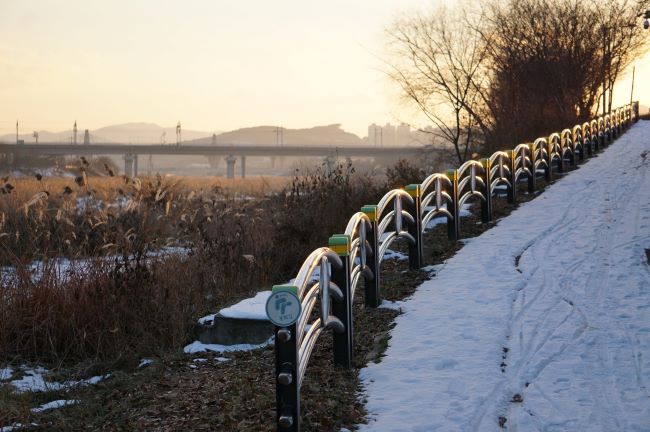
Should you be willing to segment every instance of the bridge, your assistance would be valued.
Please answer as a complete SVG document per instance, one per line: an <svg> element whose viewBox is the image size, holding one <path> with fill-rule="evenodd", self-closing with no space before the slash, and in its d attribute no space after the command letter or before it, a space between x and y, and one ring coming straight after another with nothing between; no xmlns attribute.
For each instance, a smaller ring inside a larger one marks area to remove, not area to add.
<svg viewBox="0 0 650 432"><path fill-rule="evenodd" d="M234 178L235 166L238 156L241 160L241 175L245 178L246 162L246 156L277 157L293 156L298 157L322 157L328 161L333 161L335 157L349 158L354 157L396 157L403 158L422 157L437 150L430 146L404 147L338 146L328 145L285 145L281 146L267 145L172 145L150 144L130 145L110 143L103 143L83 145L78 145L62 143L40 144L19 144L0 144L0 154L12 154L15 162L22 155L41 155L54 156L73 155L80 156L103 155L123 155L125 163L125 175L132 176L138 176L138 155L149 155L186 156L190 155L205 156L209 158L224 157L227 164L227 178Z"/></svg>

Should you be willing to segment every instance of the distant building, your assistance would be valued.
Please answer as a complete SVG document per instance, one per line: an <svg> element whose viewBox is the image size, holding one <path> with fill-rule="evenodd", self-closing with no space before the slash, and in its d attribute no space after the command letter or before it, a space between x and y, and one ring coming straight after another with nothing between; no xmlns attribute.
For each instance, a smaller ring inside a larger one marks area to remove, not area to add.
<svg viewBox="0 0 650 432"><path fill-rule="evenodd" d="M388 123L382 128L383 130L383 145L386 146L394 146L396 141L396 128L389 123Z"/></svg>
<svg viewBox="0 0 650 432"><path fill-rule="evenodd" d="M410 125L402 123L396 127L396 145L400 146L404 146L411 145L413 141L411 134Z"/></svg>
<svg viewBox="0 0 650 432"><path fill-rule="evenodd" d="M415 141L414 137L408 124L402 123L397 126L392 125L388 123L383 126L380 126L373 123L372 125L368 126L368 143L374 147L395 146L405 146L413 144Z"/></svg>
<svg viewBox="0 0 650 432"><path fill-rule="evenodd" d="M369 144L375 147L381 147L383 143L382 127L377 125L373 123L372 125L368 126L368 140Z"/></svg>
<svg viewBox="0 0 650 432"><path fill-rule="evenodd" d="M84 134L84 139L83 144L85 145L89 145L90 143L90 139L89 130L87 129L85 129Z"/></svg>

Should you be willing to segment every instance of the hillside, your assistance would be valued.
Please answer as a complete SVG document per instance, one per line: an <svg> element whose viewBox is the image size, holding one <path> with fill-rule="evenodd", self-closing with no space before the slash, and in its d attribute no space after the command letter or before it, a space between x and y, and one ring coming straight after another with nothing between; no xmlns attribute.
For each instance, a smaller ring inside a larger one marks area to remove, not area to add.
<svg viewBox="0 0 650 432"><path fill-rule="evenodd" d="M280 142L286 145L359 145L364 143L357 135L347 132L342 129L340 124L331 124L333 125L319 126L302 129L295 129L279 128L275 126L263 126L244 128L216 135L216 140L218 144L242 144L275 145ZM212 141L212 137L191 141L195 144L210 144Z"/></svg>

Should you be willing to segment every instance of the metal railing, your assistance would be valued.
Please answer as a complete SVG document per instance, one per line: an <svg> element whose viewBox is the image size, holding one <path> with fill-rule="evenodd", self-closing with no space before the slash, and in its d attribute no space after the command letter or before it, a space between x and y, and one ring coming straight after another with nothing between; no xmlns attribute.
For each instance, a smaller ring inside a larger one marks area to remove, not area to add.
<svg viewBox="0 0 650 432"><path fill-rule="evenodd" d="M305 260L292 285L276 285L273 290L290 290L296 294L301 304L302 311L297 323L286 327L275 327L277 430L281 432L296 432L300 430L300 390L311 354L319 337L324 331L333 330L334 363L339 366L351 369L354 343L352 307L357 289L363 279L366 307L378 307L381 303L380 266L389 247L400 238L407 241L410 268L419 269L423 264L422 238L433 218L446 218L448 238L457 240L461 238L460 210L469 201L480 202L482 223L492 221L492 202L499 194L499 190L505 188L507 200L511 204L517 202L517 185L526 181L528 193L535 193L540 174L548 181L552 180L554 171L560 173L565 171L566 164L573 166L598 151L638 120L638 101L615 110L610 114L538 139L532 143L519 145L509 151L497 151L488 158L467 161L457 169L431 174L422 183L388 191L376 205L367 205L351 217L343 234L332 235L329 245L315 250Z"/></svg>

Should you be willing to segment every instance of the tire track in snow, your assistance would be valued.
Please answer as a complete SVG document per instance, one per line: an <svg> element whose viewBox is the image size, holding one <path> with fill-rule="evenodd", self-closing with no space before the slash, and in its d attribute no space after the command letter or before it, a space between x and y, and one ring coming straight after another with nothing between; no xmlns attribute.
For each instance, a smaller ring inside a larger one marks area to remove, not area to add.
<svg viewBox="0 0 650 432"><path fill-rule="evenodd" d="M608 191L605 191L605 216L603 221L596 229L603 230L606 235L595 237L599 240L591 249L588 255L566 268L567 275L558 281L560 288L571 290L568 282L576 280L571 276L578 271L587 259L604 262L605 274L592 271L585 287L594 286L600 310L601 309L609 279L609 269L611 265L608 254L602 252L611 242L614 230L609 229L615 221L612 216L612 201ZM559 324L551 329L535 351L529 356L527 352L515 372L515 378L509 377L507 379L517 385L521 378L522 370L531 367L531 361L539 355L550 338L568 319L574 311L578 311L582 316L583 325L577 329L569 340L560 346L559 350L551 351L540 363L544 365L527 378L534 381L549 364L564 353L572 344L580 338L588 327L588 316L575 305L570 313ZM605 423L610 423L611 430L620 429L621 425L618 419L624 419L624 413L619 395L612 391L612 382L603 385L599 382L596 389L598 395L604 395L605 403L599 406L612 407L605 414ZM625 203L623 209L617 209L619 214L624 213L634 200L630 199L631 192L644 180L638 178L635 184L624 184L624 190L618 190L616 203ZM601 353L599 361L604 369L610 369L614 366L611 362L611 356L607 349L607 344L600 343L600 349ZM517 430L517 415L513 415L512 411L519 408L510 404L508 408L510 424L508 429ZM545 311L541 328L546 323L552 310L556 307L557 302ZM569 225L564 224L563 229L558 231L560 237L569 234L565 228ZM536 242L531 247L533 254L539 250L538 243L544 242ZM534 332L528 344L532 344L536 337ZM546 247L541 250L545 256L549 250ZM540 298L542 294L535 296L533 302ZM640 370L636 368L637 376L641 376ZM547 399L545 393L537 389ZM542 285L541 290L546 292ZM573 300L574 304L579 301ZM557 411L557 406L553 405ZM531 415L530 411L526 414Z"/></svg>
<svg viewBox="0 0 650 432"><path fill-rule="evenodd" d="M598 157L550 187L548 191L535 200L523 205L502 222L465 246L432 281L425 282L404 305L403 314L398 317L385 358L378 364L371 364L360 373L367 394L371 424L359 426L361 431L501 431L499 424L512 431L624 430L649 432L650 406L645 385L650 379L650 270L641 258L650 230L650 185L645 171L632 169L643 144L640 138L650 136L650 122L633 128ZM499 369L504 347L508 348L504 374Z"/></svg>
<svg viewBox="0 0 650 432"><path fill-rule="evenodd" d="M506 380L508 384L504 386L508 392L513 393L519 388L524 393L522 379L529 383L535 380L550 363L560 356L576 341L580 338L588 327L586 315L576 307L574 300L570 311L556 323L549 326L549 321L554 319L553 314L560 304L567 301L564 294L558 295L553 283L548 282L545 271L541 279L535 284L530 283L541 266L536 265L521 292L523 296L527 290L536 290L536 295L524 305L516 315L511 328L518 328L520 353L517 362L508 369ZM574 202L567 206L561 217L564 221L560 226L553 224L556 229L544 238L537 238L525 248L533 255L533 261L544 263L544 259L549 255L552 249L557 248L557 239L571 238L576 232L574 225L580 215L580 211L575 211L582 204ZM593 258L603 244L611 240L607 237L599 237L600 241L579 259L563 270L567 273L557 281L551 276L552 282L556 282L560 289L566 289L571 292L570 282L574 280L573 275L587 259ZM580 322L569 340L547 353L543 352L548 342L576 311L580 316ZM525 323L522 318L545 296L557 297L543 312L536 317L536 321L542 320L541 325L534 328L532 333L524 343ZM609 227L612 223L611 208L606 208L605 219L599 226ZM615 412L610 412L609 416L615 418L620 414L620 408ZM506 393L496 404L502 404L509 397ZM620 407L619 401L610 397L610 403ZM509 358L512 359L518 352L511 349ZM628 195L631 187L628 183L624 195ZM609 193L605 188L605 203L611 200L607 198ZM474 424L480 426L483 415ZM505 408L509 410L513 405L507 402ZM603 287L605 278L598 279ZM516 429L516 424L511 423L510 429ZM572 216L567 222L566 218L571 212ZM534 361L537 367L531 370ZM599 291L602 298L602 287ZM539 329L543 329L541 337ZM480 410L483 414L488 410Z"/></svg>

